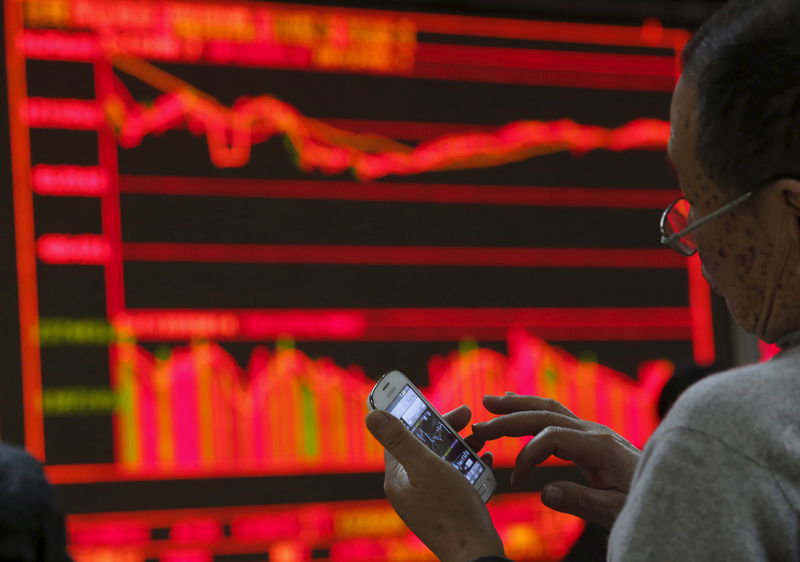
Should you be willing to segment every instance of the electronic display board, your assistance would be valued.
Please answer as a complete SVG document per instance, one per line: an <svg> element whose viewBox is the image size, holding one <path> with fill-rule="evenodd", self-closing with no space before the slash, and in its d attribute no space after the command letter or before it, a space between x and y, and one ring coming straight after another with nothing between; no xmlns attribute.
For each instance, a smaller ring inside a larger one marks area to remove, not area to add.
<svg viewBox="0 0 800 562"><path fill-rule="evenodd" d="M679 193L665 160L669 100L687 32L663 28L656 20L632 27L253 2L14 0L5 4L25 446L42 461L68 512L69 541L76 560L425 560L431 557L381 498L382 452L364 429L365 396L377 376L401 368L443 411L466 402L482 420L481 395L509 390L554 397L583 417L609 424L640 446L656 425L651 403L675 362L712 363L715 354L709 293L696 258L686 260L659 245L657 226L661 210ZM504 490L488 504L512 558L553 561L563 555L583 526L579 520L544 509L534 493ZM512 439L492 446L501 469L512 465L521 442Z"/></svg>

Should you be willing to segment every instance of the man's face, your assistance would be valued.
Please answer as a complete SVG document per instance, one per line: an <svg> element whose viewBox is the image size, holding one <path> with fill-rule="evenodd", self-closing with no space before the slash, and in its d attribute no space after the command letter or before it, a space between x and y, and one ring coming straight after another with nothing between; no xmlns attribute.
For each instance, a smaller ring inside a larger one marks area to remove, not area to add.
<svg viewBox="0 0 800 562"><path fill-rule="evenodd" d="M770 341L782 336L786 326L780 310L785 303L782 279L785 275L785 249L781 243L786 238L779 235L780 221L773 220L760 194L740 206L700 227L695 233L704 274L714 290L723 296L733 317L744 329ZM739 195L714 183L697 162L695 155L697 132L697 95L694 83L681 79L674 93L671 109L672 136L669 149L670 157L678 173L682 192L692 206L691 220L695 220L718 209Z"/></svg>

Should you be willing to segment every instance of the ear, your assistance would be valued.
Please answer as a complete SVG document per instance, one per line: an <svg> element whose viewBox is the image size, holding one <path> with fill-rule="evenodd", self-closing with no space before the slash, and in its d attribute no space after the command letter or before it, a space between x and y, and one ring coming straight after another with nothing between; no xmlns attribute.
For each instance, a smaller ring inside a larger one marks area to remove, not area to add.
<svg viewBox="0 0 800 562"><path fill-rule="evenodd" d="M800 241L800 180L789 178L784 178L779 181L776 187L779 187L782 198L783 207L789 214L789 216L793 217L797 226L794 230L793 234L796 240ZM796 278L800 277L800 261L795 266L794 271Z"/></svg>
<svg viewBox="0 0 800 562"><path fill-rule="evenodd" d="M785 178L778 181L776 186L780 190L787 210L796 216L800 218L800 180L789 178Z"/></svg>

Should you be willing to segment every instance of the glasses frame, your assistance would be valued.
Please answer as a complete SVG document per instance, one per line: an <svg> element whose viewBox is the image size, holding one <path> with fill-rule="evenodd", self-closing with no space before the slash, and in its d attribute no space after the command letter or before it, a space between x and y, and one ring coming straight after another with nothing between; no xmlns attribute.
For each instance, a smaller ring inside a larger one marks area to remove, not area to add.
<svg viewBox="0 0 800 562"><path fill-rule="evenodd" d="M662 215L660 222L661 243L668 246L686 258L694 255L697 251L697 247L690 251L688 251L679 244L679 240L714 219L730 211L750 199L756 190L750 190L714 211L697 220L679 232L668 235L665 229L668 216L675 206L682 200L687 199L682 196L673 201L665 210Z"/></svg>

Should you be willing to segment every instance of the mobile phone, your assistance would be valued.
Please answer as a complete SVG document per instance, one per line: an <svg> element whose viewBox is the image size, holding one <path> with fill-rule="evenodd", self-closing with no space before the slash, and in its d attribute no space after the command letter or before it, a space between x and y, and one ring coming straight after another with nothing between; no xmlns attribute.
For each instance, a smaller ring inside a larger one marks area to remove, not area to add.
<svg viewBox="0 0 800 562"><path fill-rule="evenodd" d="M404 374L398 371L393 371L384 375L376 384L368 396L367 403L370 410L384 410L401 420L417 438L436 454L451 464L465 476L486 503L496 488L496 480L491 470L446 421Z"/></svg>

